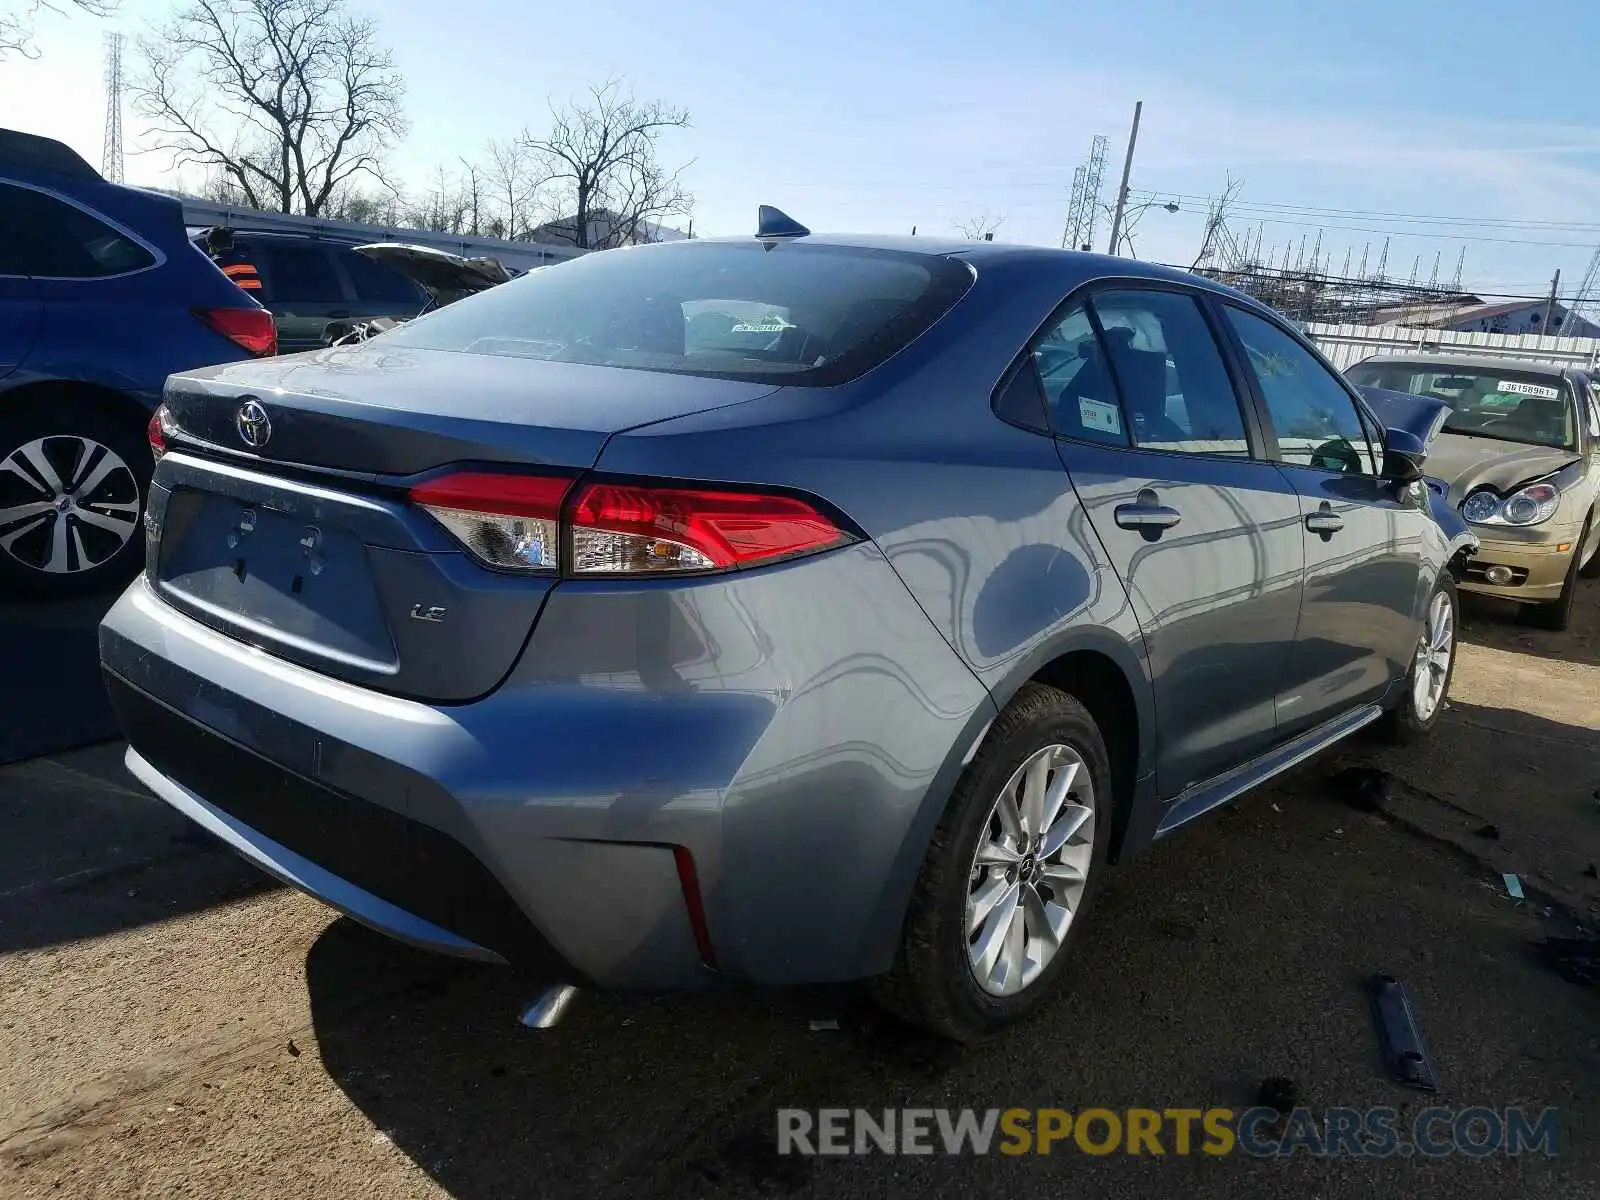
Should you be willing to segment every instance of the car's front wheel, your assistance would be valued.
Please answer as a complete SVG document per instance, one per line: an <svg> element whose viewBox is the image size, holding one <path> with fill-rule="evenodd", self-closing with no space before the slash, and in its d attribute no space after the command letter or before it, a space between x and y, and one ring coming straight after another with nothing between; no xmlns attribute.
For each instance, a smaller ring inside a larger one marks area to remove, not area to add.
<svg viewBox="0 0 1600 1200"><path fill-rule="evenodd" d="M1440 580L1428 602L1412 661L1400 697L1384 717L1380 729L1390 740L1402 743L1414 741L1431 731L1445 708L1455 663L1459 617L1459 601L1454 579L1446 573Z"/></svg>
<svg viewBox="0 0 1600 1200"><path fill-rule="evenodd" d="M153 463L148 445L136 424L119 420L92 404L72 398L18 405L15 411L0 413L0 591L56 598L87 594L131 578L143 554L142 505Z"/></svg>
<svg viewBox="0 0 1600 1200"><path fill-rule="evenodd" d="M958 784L930 846L908 915L894 968L870 986L882 1005L921 1028L960 1041L975 1041L1029 1014L1059 986L1104 867L1111 822L1112 791L1106 745L1091 715L1076 699L1054 688L1029 683L996 720Z"/></svg>

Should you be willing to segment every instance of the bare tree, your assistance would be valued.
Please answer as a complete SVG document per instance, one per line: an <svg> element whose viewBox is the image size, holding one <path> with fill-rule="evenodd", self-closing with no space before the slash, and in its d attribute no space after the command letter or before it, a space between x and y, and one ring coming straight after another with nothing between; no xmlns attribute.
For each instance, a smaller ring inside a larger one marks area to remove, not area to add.
<svg viewBox="0 0 1600 1200"><path fill-rule="evenodd" d="M509 139L502 141L491 141L488 146L489 161L486 170L486 183L492 194L491 207L497 211L488 224L491 234L508 240L525 239L531 234L539 191L543 182L536 173L527 146L519 139Z"/></svg>
<svg viewBox="0 0 1600 1200"><path fill-rule="evenodd" d="M383 181L383 156L403 130L404 82L388 50L378 44L374 22L348 14L345 0L192 0L163 27L139 41L142 69L133 89L137 108L150 122L155 147L172 153L174 164L216 167L233 179L253 207L320 216L334 195L362 175Z"/></svg>
<svg viewBox="0 0 1600 1200"><path fill-rule="evenodd" d="M0 63L13 53L32 60L39 56L34 40L34 27L37 16L46 12L61 15L71 8L95 17L105 17L116 11L118 0L67 0L63 3L56 0L8 0L0 10Z"/></svg>
<svg viewBox="0 0 1600 1200"><path fill-rule="evenodd" d="M463 234L469 206L463 191L442 164L435 167L431 185L422 198L407 205L403 214L408 224L419 229L457 234Z"/></svg>
<svg viewBox="0 0 1600 1200"><path fill-rule="evenodd" d="M542 162L547 181L557 187L560 207L559 235L579 248L592 249L620 245L650 222L687 213L690 199L678 183L681 170L668 173L658 162L657 143L662 132L689 127L688 111L656 101L642 103L615 78L590 89L588 98L552 111L550 130L541 138L524 132L523 145Z"/></svg>
<svg viewBox="0 0 1600 1200"><path fill-rule="evenodd" d="M462 169L459 193L463 208L465 233L471 236L481 236L484 215L484 200L481 168L461 157Z"/></svg>
<svg viewBox="0 0 1600 1200"><path fill-rule="evenodd" d="M972 241L991 241L1004 221L1004 215L992 218L986 209L981 216L969 218L956 222L956 227L963 237Z"/></svg>

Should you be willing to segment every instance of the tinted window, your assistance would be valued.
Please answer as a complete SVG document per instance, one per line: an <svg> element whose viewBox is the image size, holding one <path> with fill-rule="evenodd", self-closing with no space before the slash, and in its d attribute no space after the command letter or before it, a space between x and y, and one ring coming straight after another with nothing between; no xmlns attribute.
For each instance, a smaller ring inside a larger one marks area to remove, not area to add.
<svg viewBox="0 0 1600 1200"><path fill-rule="evenodd" d="M1375 475L1379 472L1354 402L1337 377L1289 335L1270 322L1227 305L1226 314L1242 342L1265 401L1284 463L1347 473Z"/></svg>
<svg viewBox="0 0 1600 1200"><path fill-rule="evenodd" d="M1036 340L1031 354L1045 394L1055 432L1063 436L1117 446L1129 445L1129 434L1114 376L1085 307L1075 303Z"/></svg>
<svg viewBox="0 0 1600 1200"><path fill-rule="evenodd" d="M1443 426L1444 431L1561 448L1576 446L1576 415L1561 374L1532 371L1483 370L1467 362L1459 365L1369 362L1350 367L1346 376L1353 382L1445 401L1451 410Z"/></svg>
<svg viewBox="0 0 1600 1200"><path fill-rule="evenodd" d="M361 301L376 304L420 307L425 300L417 285L393 268L359 253L348 251L340 253L340 259L348 274L357 296Z"/></svg>
<svg viewBox="0 0 1600 1200"><path fill-rule="evenodd" d="M117 275L153 266L157 260L148 250L89 213L58 199L30 189L0 184L0 273L60 278L91 278Z"/></svg>
<svg viewBox="0 0 1600 1200"><path fill-rule="evenodd" d="M1220 352L1197 301L1187 294L1141 290L1096 294L1092 302L1103 329L1107 349L1137 446L1159 450L1247 457L1250 452L1238 399Z"/></svg>
<svg viewBox="0 0 1600 1200"><path fill-rule="evenodd" d="M767 245L748 243L686 242L592 253L529 274L437 310L382 336L395 342L420 347L789 384L832 384L854 377L895 353L942 316L971 284L970 268L953 259L913 253L798 243Z"/></svg>
<svg viewBox="0 0 1600 1200"><path fill-rule="evenodd" d="M299 302L334 303L343 301L344 293L327 252L323 247L286 244L264 244L246 245L240 244L247 254L264 260L268 270L264 292L271 302Z"/></svg>

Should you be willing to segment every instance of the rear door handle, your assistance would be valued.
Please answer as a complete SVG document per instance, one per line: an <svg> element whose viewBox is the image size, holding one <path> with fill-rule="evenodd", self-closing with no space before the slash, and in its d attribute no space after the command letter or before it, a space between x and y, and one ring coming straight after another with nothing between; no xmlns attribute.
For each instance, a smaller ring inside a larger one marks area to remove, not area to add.
<svg viewBox="0 0 1600 1200"><path fill-rule="evenodd" d="M1344 528L1344 523L1341 517L1334 513L1329 502L1323 501L1317 512L1306 515L1304 522L1307 530L1322 537L1325 541L1331 539L1331 536Z"/></svg>
<svg viewBox="0 0 1600 1200"><path fill-rule="evenodd" d="M1164 531L1177 525L1181 520L1181 515L1176 509L1160 504L1157 494L1152 489L1143 489L1138 493L1135 503L1120 505L1114 509L1114 520L1120 528L1140 531L1149 541L1159 537Z"/></svg>

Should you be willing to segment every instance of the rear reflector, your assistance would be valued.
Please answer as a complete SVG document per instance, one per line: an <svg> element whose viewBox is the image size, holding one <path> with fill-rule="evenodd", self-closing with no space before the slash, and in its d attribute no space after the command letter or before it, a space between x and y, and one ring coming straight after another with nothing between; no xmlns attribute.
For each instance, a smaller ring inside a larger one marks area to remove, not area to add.
<svg viewBox="0 0 1600 1200"><path fill-rule="evenodd" d="M705 966L715 969L716 962L710 937L708 923L692 854L685 846L675 845L673 851L681 889L699 954Z"/></svg>
<svg viewBox="0 0 1600 1200"><path fill-rule="evenodd" d="M271 313L260 307L245 308L214 308L193 310L196 317L215 331L253 355L264 356L275 354L277 347L276 329Z"/></svg>
<svg viewBox="0 0 1600 1200"><path fill-rule="evenodd" d="M409 494L487 565L518 570L565 570L572 575L651 575L732 570L771 563L844 545L853 539L817 508L798 497L773 493L603 482L585 483L568 501L569 477L460 472L417 486ZM570 559L560 552L570 546Z"/></svg>

